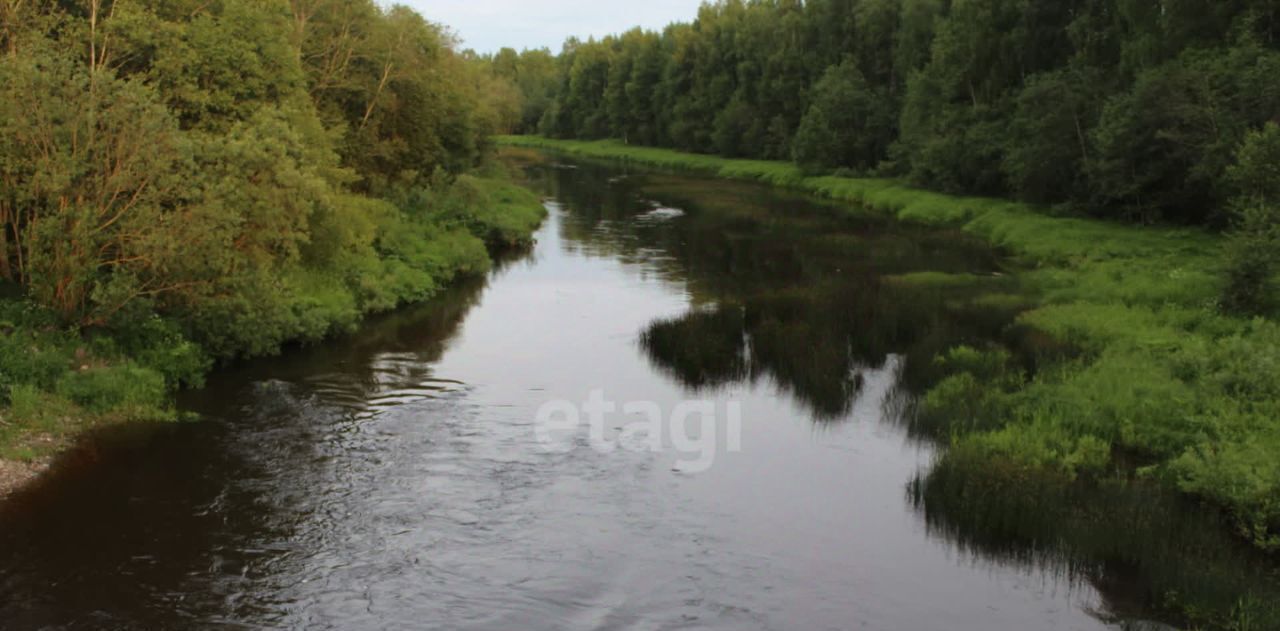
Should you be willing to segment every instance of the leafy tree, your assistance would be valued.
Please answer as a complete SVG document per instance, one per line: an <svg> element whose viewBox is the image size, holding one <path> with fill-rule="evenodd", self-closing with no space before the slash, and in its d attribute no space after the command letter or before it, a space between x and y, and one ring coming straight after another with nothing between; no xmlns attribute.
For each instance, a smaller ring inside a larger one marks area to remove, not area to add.
<svg viewBox="0 0 1280 631"><path fill-rule="evenodd" d="M411 213L382 199L456 197L456 176L478 162L491 134L517 125L522 114L516 85L473 57L457 53L451 35L404 7L381 8L371 0L149 0L127 3L93 0L40 3L12 0L0 5L0 276L23 287L29 299L58 315L65 325L124 329L156 312L180 322L186 334L215 355L270 353L288 339L312 339L353 323L363 312L425 297L458 271L482 271L488 261L482 242L502 221L484 199L474 198L461 219Z"/></svg>
<svg viewBox="0 0 1280 631"><path fill-rule="evenodd" d="M1092 135L1097 150L1087 164L1097 206L1117 208L1119 212L1143 221L1163 219L1204 222L1214 220L1214 210L1224 201L1223 174L1231 161L1235 147L1249 127L1259 125L1280 110L1280 88L1270 78L1280 73L1280 56L1248 42L1225 49L1189 50L1170 62L1142 71L1130 90L1110 98Z"/></svg>
<svg viewBox="0 0 1280 631"><path fill-rule="evenodd" d="M714 120L713 139L716 150L719 154L731 157L745 157L755 155L759 147L764 141L760 126L761 116L745 99L735 98L717 114Z"/></svg>
<svg viewBox="0 0 1280 631"><path fill-rule="evenodd" d="M1092 153L1089 131L1094 128L1100 115L1101 97L1097 89L1098 73L1088 68L1070 68L1041 74L1029 79L1026 87L1017 95L1012 116L1007 129L1006 145L1002 152L1002 169L1012 191L1022 198L1033 202L1048 203L1071 199L1088 199L1088 188L1084 168Z"/></svg>
<svg viewBox="0 0 1280 631"><path fill-rule="evenodd" d="M886 156L887 149L894 135L895 109L886 88L872 88L854 62L846 61L840 65L830 67L814 87L809 107L800 125L794 144L795 161L806 168L817 170L846 167L862 171L871 169Z"/></svg>
<svg viewBox="0 0 1280 631"><path fill-rule="evenodd" d="M907 176L919 185L965 194L1011 194L1043 204L1067 203L1104 216L1138 221L1171 220L1222 225L1225 172L1246 131L1276 117L1280 11L1275 2L1104 0L827 0L759 2L723 0L703 5L692 22L673 24L657 34L636 30L594 41L569 40L555 62L556 79L522 91L528 101L541 101L541 132L560 137L616 137L635 142L749 158L794 159L811 169L845 166ZM858 75L847 69L834 80L832 70L850 59ZM518 59L512 51L501 64L510 69Z"/></svg>
<svg viewBox="0 0 1280 631"><path fill-rule="evenodd" d="M132 299L177 291L192 280L173 277L168 271L182 261L175 236L181 218L171 213L190 149L153 89L139 81L125 80L104 69L90 69L54 42L35 42L25 54L0 57L0 181L5 192L0 197L0 275L26 286L34 299L58 312L67 321L85 324L100 323Z"/></svg>
<svg viewBox="0 0 1280 631"><path fill-rule="evenodd" d="M1266 287L1272 281L1280 254L1280 125L1268 123L1263 129L1249 133L1237 155L1236 162L1229 170L1229 178L1237 193L1232 205L1235 217L1235 225L1228 244L1227 280L1222 303L1229 310L1242 313L1262 313L1272 305Z"/></svg>
<svg viewBox="0 0 1280 631"><path fill-rule="evenodd" d="M568 90L562 105L570 115L571 128L576 136L586 138L602 138L609 134L608 113L604 102L611 62L609 48L606 44L592 40L586 43L576 52L568 80Z"/></svg>
<svg viewBox="0 0 1280 631"><path fill-rule="evenodd" d="M558 74L555 57L546 49L525 50L519 53L510 48L503 48L489 60L493 75L514 87L520 95L520 117L513 131L531 133L536 131L539 123L554 100L558 82Z"/></svg>

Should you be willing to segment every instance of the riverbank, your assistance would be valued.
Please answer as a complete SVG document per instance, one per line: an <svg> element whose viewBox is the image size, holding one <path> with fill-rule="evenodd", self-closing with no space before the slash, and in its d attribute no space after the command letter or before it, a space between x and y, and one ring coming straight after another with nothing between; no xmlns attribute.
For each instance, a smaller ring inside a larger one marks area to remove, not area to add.
<svg viewBox="0 0 1280 631"><path fill-rule="evenodd" d="M430 298L459 278L487 273L493 253L526 246L547 213L537 196L513 181L501 167L489 167L477 175L459 177L445 189L419 192L402 200L391 200L399 209L382 213L382 225L350 227L371 230L370 250L347 257L348 269L319 270L305 269L284 270L279 280L288 321L256 321L251 314L236 314L238 323L257 330L223 334L226 324L208 322L208 314L159 309L122 318L97 330L65 328L55 315L11 291L0 299L0 384L4 405L0 406L0 497L10 493L44 471L51 457L70 445L79 434L91 428L124 422L173 422L181 419L173 404L176 389L202 386L205 375L219 364L243 357L274 354L287 345L308 344L354 329L364 317Z"/></svg>
<svg viewBox="0 0 1280 631"><path fill-rule="evenodd" d="M11 493L37 477L47 469L48 463L43 461L35 462L21 462L0 460L0 499L4 498Z"/></svg>
<svg viewBox="0 0 1280 631"><path fill-rule="evenodd" d="M1222 315L1215 304L1221 288L1221 238L1202 230L1122 225L1084 218L1052 215L1048 210L1006 200L949 196L912 188L890 180L807 176L788 163L728 159L627 145L614 141L564 141L535 137L504 137L503 145L770 183L885 212L905 221L958 226L1003 250L1020 269L1018 296L994 289L985 301L1027 302L1005 348L957 348L938 360L938 380L921 398L917 424L952 444L943 459L947 465L964 464L978 485L984 472L1045 477L1067 484L1122 480L1135 484L1153 484L1212 502L1225 513L1238 534L1262 551L1280 551L1280 425L1280 329L1274 319L1246 319ZM966 283L974 279L930 277L919 282ZM957 485L957 467L948 466L951 486Z"/></svg>

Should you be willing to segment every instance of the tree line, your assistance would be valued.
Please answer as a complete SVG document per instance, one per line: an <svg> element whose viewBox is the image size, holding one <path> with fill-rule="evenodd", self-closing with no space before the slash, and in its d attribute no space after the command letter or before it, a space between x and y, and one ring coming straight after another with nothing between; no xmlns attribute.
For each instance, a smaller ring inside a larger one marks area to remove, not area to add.
<svg viewBox="0 0 1280 631"><path fill-rule="evenodd" d="M1240 163L1276 152L1280 132L1266 132L1265 126L1280 119L1280 2L1269 0L722 0L702 6L693 22L672 24L659 33L637 29L599 40L567 40L561 52L503 50L489 60L497 75L515 80L525 97L519 130L561 138L618 138L628 142L731 157L794 161L810 172L899 177L921 186L950 193L1009 197L1131 222L1173 222L1237 228L1225 303L1259 311L1260 282L1276 270L1277 197L1265 203L1258 184L1241 178L1266 167Z"/></svg>
<svg viewBox="0 0 1280 631"><path fill-rule="evenodd" d="M1265 0L724 0L702 6L693 22L672 24L660 33L636 30L598 40L569 40L554 59L545 51L501 51L491 61L499 75L517 78L526 98L521 130L566 138L619 138L631 142L734 157L795 161L813 170L899 176L944 192L1009 196L1044 204L1069 204L1101 215L1139 221L1224 223L1226 202L1238 193L1226 174L1245 135L1280 115L1280 2Z"/></svg>
<svg viewBox="0 0 1280 631"><path fill-rule="evenodd" d="M477 214L486 203L483 181L463 175L478 164L492 133L513 125L519 100L515 89L458 49L451 32L404 7L385 8L370 0L0 0L0 284L14 287L65 327L126 329L159 313L214 355L271 352L286 340L314 338L352 323L363 313L427 296L456 272L482 269L489 262L481 240L493 232Z"/></svg>

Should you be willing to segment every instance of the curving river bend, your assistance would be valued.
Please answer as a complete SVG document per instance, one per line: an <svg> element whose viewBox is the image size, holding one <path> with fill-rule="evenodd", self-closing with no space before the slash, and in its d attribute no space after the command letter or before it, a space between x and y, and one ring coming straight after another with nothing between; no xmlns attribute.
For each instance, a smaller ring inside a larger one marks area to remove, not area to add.
<svg viewBox="0 0 1280 631"><path fill-rule="evenodd" d="M1007 323L1003 315L947 310L951 296L907 291L891 280L930 270L995 278L1000 262L961 234L913 229L830 209L812 200L745 184L562 164L532 169L552 211L532 252L429 303L375 321L350 338L225 370L181 403L205 420L172 426L120 428L91 438L31 490L0 507L0 628L631 629L881 629L965 631L1108 628L1097 615L1112 606L1092 585L1050 565L985 558L932 527L908 495L909 482L932 462L933 448L904 421L916 365L948 345L992 335ZM642 414L609 413L595 439L586 425L548 429L547 402L583 403L595 392L618 405L649 401L663 416L657 431L621 438ZM706 400L715 422L668 423L686 400Z"/></svg>

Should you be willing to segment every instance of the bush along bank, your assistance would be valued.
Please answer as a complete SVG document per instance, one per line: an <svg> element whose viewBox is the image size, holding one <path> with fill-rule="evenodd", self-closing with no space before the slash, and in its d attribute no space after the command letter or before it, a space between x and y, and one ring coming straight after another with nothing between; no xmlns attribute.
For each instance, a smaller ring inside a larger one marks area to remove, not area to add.
<svg viewBox="0 0 1280 631"><path fill-rule="evenodd" d="M807 176L789 163L736 160L627 145L614 141L565 141L525 136L500 138L502 144L785 186L888 213L906 221L962 226L1010 255L1029 304L1007 333L1008 345L988 348L956 347L935 360L935 379L917 401L916 428L950 445L941 456L934 482L956 489L967 479L975 496L990 477L1031 479L1062 488L1105 485L1142 486L1210 504L1206 515L1219 515L1258 555L1274 557L1280 549L1280 393L1280 326L1273 317L1241 317L1224 312L1219 303L1226 281L1224 238L1198 229L1125 225L1053 214L1038 207L998 199L956 197L915 189L890 180Z"/></svg>
<svg viewBox="0 0 1280 631"><path fill-rule="evenodd" d="M500 169L489 168L476 175L464 175L404 191L386 200L364 199L369 223L345 227L359 234L341 258L322 265L299 263L281 270L270 291L223 302L213 309L151 305L119 313L101 326L69 327L54 311L40 306L12 286L0 302L0 458L11 463L38 462L64 446L75 434L99 425L121 422L178 420L172 397L176 388L200 386L206 373L222 360L278 353L285 344L311 343L355 328L364 316L430 298L456 278L488 272L491 252L526 246L547 212L536 195L512 182ZM8 466L29 476L36 468ZM8 486L21 481L15 473Z"/></svg>

